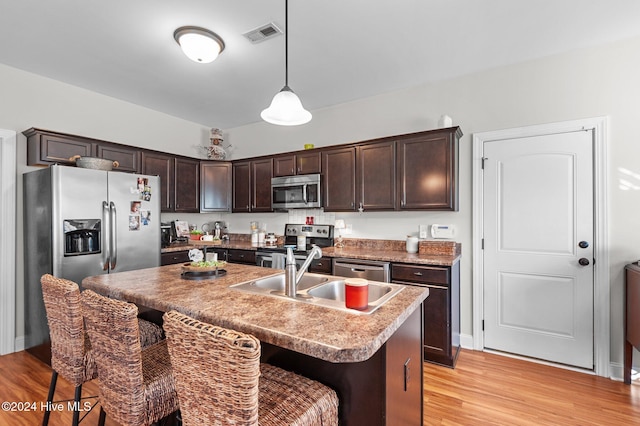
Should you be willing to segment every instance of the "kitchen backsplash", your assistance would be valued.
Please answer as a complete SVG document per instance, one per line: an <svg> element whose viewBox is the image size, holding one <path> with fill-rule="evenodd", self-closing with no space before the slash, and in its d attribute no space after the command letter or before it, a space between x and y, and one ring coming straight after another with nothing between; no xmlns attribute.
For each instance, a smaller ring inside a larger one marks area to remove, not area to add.
<svg viewBox="0 0 640 426"><path fill-rule="evenodd" d="M347 227L351 226L351 230L345 229L339 231L344 238L400 240L404 241L408 235L418 236L419 225L428 225L441 223L452 224L456 226L460 235L462 229L470 227L467 223L459 221L460 215L450 212L428 212L422 211L410 212L367 212L361 213L325 212L321 209L296 209L289 212L261 213L186 214L162 213L162 221L183 220L194 223L201 229L202 224L221 220L226 222L230 233L246 234L250 233L249 222L256 221L266 224L266 231L281 235L287 223L305 223L308 216L312 216L315 224L334 224L336 219L343 219ZM339 235L337 229L335 235ZM458 237L454 241L460 241ZM430 234L427 239L431 239Z"/></svg>

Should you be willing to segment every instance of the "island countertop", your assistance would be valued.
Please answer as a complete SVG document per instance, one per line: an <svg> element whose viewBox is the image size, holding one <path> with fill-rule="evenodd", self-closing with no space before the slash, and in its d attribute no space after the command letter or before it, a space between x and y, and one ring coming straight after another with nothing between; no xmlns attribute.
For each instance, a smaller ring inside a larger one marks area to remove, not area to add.
<svg viewBox="0 0 640 426"><path fill-rule="evenodd" d="M360 315L280 297L253 294L229 288L230 285L278 274L283 272L267 268L229 263L224 268L228 274L215 279L201 280L185 280L181 278L181 264L87 277L82 282L83 287L110 297L134 303L164 312L175 310L205 322L251 334L264 342L333 363L358 362L370 359L428 296L428 288L408 286L370 315Z"/></svg>

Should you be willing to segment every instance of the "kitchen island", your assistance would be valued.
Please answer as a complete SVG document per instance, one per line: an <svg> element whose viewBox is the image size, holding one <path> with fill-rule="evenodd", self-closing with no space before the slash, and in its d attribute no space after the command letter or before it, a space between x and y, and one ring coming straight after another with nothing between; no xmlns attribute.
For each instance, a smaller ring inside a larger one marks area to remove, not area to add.
<svg viewBox="0 0 640 426"><path fill-rule="evenodd" d="M422 424L422 303L428 295L428 289L408 286L370 315L358 315L285 298L245 293L229 287L230 285L262 278L283 272L277 270L237 264L226 264L227 274L218 278L198 281L181 279L181 264L84 278L82 286L114 298L127 301L162 312L176 310L205 322L252 334L262 341L262 360L293 371L324 383L335 389L340 399L340 423L346 425Z"/></svg>

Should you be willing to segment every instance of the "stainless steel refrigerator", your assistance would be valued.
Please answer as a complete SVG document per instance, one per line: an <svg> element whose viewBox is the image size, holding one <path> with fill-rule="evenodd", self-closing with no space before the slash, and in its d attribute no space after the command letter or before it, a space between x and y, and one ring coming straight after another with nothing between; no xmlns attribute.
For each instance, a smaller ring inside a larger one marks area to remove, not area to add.
<svg viewBox="0 0 640 426"><path fill-rule="evenodd" d="M71 280L81 285L81 281L88 276L160 266L160 182L159 177L55 165L44 169L23 174L24 193L25 349L46 362L50 362L49 334L39 278L46 273Z"/></svg>

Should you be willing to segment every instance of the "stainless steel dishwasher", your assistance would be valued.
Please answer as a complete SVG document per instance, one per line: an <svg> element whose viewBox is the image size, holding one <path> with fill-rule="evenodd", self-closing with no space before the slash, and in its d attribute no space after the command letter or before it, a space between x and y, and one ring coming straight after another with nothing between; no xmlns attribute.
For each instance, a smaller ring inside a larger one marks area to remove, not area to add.
<svg viewBox="0 0 640 426"><path fill-rule="evenodd" d="M362 278L373 281L386 282L390 282L390 263L388 262L363 260L357 259L335 258L333 260L333 275L351 278Z"/></svg>

